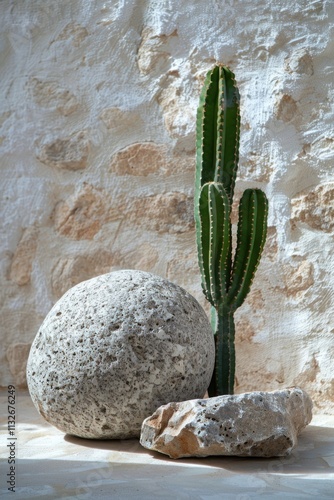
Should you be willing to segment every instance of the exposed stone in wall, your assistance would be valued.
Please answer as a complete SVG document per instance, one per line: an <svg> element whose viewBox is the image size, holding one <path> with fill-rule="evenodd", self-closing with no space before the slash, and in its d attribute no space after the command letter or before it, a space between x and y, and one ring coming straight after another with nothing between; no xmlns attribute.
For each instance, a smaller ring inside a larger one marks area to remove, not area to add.
<svg viewBox="0 0 334 500"><path fill-rule="evenodd" d="M123 175L146 176L154 173L162 175L172 175L177 173L181 173L194 171L195 165L194 156L185 154L181 155L175 154L171 157L165 144L156 144L151 142L131 144L115 154L112 159L110 166L110 170L117 175Z"/></svg>
<svg viewBox="0 0 334 500"><path fill-rule="evenodd" d="M6 356L8 361L11 374L14 383L17 388L26 388L26 368L28 355L30 350L31 344L21 343L16 343L9 346L6 351Z"/></svg>
<svg viewBox="0 0 334 500"><path fill-rule="evenodd" d="M319 160L329 161L331 170L332 166L332 162L334 154L334 138L331 133L330 135L324 135L319 137L316 141L311 144L309 148L309 152L316 158L321 159Z"/></svg>
<svg viewBox="0 0 334 500"><path fill-rule="evenodd" d="M277 231L276 227L272 226L268 226L267 231L267 236L265 245L263 251L263 255L267 258L273 261L276 261L277 257L278 250Z"/></svg>
<svg viewBox="0 0 334 500"><path fill-rule="evenodd" d="M238 320L236 327L236 343L251 342L253 341L253 337L254 337L256 333L253 326L247 318L243 317L242 318Z"/></svg>
<svg viewBox="0 0 334 500"><path fill-rule="evenodd" d="M124 219L127 223L138 225L149 231L155 231L159 233L181 233L190 231L194 228L193 213L193 198L182 193L177 192L141 197L121 199L116 203L111 205L104 193L85 183L83 188L65 201L61 201L56 205L53 216L55 228L60 234L77 240L82 239L93 239L105 222L118 219Z"/></svg>
<svg viewBox="0 0 334 500"><path fill-rule="evenodd" d="M321 380L321 371L317 357L314 353L312 357L307 360L302 370L295 378L293 382L308 388L309 393L315 402L315 406L316 410L321 411L328 406L328 402L333 401L334 391L334 385L332 380Z"/></svg>
<svg viewBox="0 0 334 500"><path fill-rule="evenodd" d="M270 371L270 368L264 363L260 361L261 357L265 356L265 351L257 344L245 341L245 342L236 342L236 357L237 361L236 368L236 376L235 391L236 393L256 391L258 387L275 388L279 388L283 380L278 381L279 375ZM258 358L257 362L253 362L257 354Z"/></svg>
<svg viewBox="0 0 334 500"><path fill-rule="evenodd" d="M308 260L304 260L296 267L289 265L284 265L284 274L286 286L286 293L291 296L297 296L301 292L308 290L312 286L314 282L313 271L313 265Z"/></svg>
<svg viewBox="0 0 334 500"><path fill-rule="evenodd" d="M102 111L99 117L105 125L107 129L115 129L121 126L124 127L131 127L135 123L137 127L142 121L140 117L136 112L130 111L125 111L118 107L110 107L112 108L107 108Z"/></svg>
<svg viewBox="0 0 334 500"><path fill-rule="evenodd" d="M148 243L143 243L134 250L130 251L124 248L124 253L120 252L109 252L102 248L83 254L79 254L59 258L51 272L51 283L53 295L55 299L59 299L64 293L72 287L81 282L102 274L121 269L131 269L135 268L145 271L152 271L158 260L159 255L152 245Z"/></svg>
<svg viewBox="0 0 334 500"><path fill-rule="evenodd" d="M86 28L75 22L70 22L72 23L68 23L62 31L54 41L70 40L74 47L79 47L84 39L88 36L88 32Z"/></svg>
<svg viewBox="0 0 334 500"><path fill-rule="evenodd" d="M153 272L159 258L159 254L155 248L149 242L144 242L139 244L135 250L130 250L124 249L122 253L119 256L119 267L125 269L135 269L144 271Z"/></svg>
<svg viewBox="0 0 334 500"><path fill-rule="evenodd" d="M248 295L247 296L247 302L255 311L263 309L265 305L265 303L263 295L260 289L255 289L257 288L252 287Z"/></svg>
<svg viewBox="0 0 334 500"><path fill-rule="evenodd" d="M182 233L190 231L194 228L193 211L193 198L182 193L176 192L149 196L135 199L131 204L130 208L127 215L127 221L136 224L150 231L154 231L158 233Z"/></svg>
<svg viewBox="0 0 334 500"><path fill-rule="evenodd" d="M76 97L68 90L61 88L56 82L48 81L43 81L38 78L34 77L29 81L29 88L36 103L37 104L43 107L55 109L64 116L68 116L75 112L79 107L79 103ZM64 143L61 146L66 147ZM57 146L53 147L57 149Z"/></svg>
<svg viewBox="0 0 334 500"><path fill-rule="evenodd" d="M70 288L81 282L102 274L110 272L113 270L118 269L120 262L119 256L109 253L102 249L101 250L93 252L89 254L77 255L69 257L61 257L56 263L51 274L51 280L52 290L55 298L58 299Z"/></svg>
<svg viewBox="0 0 334 500"><path fill-rule="evenodd" d="M284 94L277 100L275 112L277 119L281 120L285 122L290 122L295 119L298 111L298 107L296 102L290 95Z"/></svg>
<svg viewBox="0 0 334 500"><path fill-rule="evenodd" d="M269 182L271 174L273 170L272 164L271 166L270 161L266 156L266 155L259 151L260 152L251 151L243 162L240 162L239 173L240 178L246 177L258 182L267 183Z"/></svg>
<svg viewBox="0 0 334 500"><path fill-rule="evenodd" d="M55 167L60 169L75 170L85 169L87 165L87 161L90 147L86 132L82 131L77 133L72 134L68 137L64 138L59 138L51 142L41 145L37 154L37 159L46 165L51 167Z"/></svg>
<svg viewBox="0 0 334 500"><path fill-rule="evenodd" d="M170 37L177 37L177 30L173 31L170 35L158 34L150 27L144 27L141 33L141 42L138 51L137 60L138 68L143 75L146 75L152 71L157 70L162 66L166 59L170 58L170 54L168 51L167 43Z"/></svg>
<svg viewBox="0 0 334 500"><path fill-rule="evenodd" d="M12 259L9 275L10 280L21 286L30 282L33 262L35 256L37 245L37 238L38 230L34 227L30 227L25 229L19 242Z"/></svg>
<svg viewBox="0 0 334 500"><path fill-rule="evenodd" d="M295 51L290 57L286 58L286 66L288 71L292 73L296 73L300 75L305 75L312 76L314 73L313 63L313 59L309 52L304 47Z"/></svg>
<svg viewBox="0 0 334 500"><path fill-rule="evenodd" d="M100 229L102 225L107 219L107 209L103 193L92 186L88 184L84 184L82 188L68 199L60 202L56 205L53 216L55 228L61 235L77 240L84 239L91 240Z"/></svg>
<svg viewBox="0 0 334 500"><path fill-rule="evenodd" d="M315 382L317 377L318 376L320 372L320 368L316 358L314 354L311 359L306 363L305 364L303 371L297 376L295 380L299 383L305 386L306 385L310 382Z"/></svg>
<svg viewBox="0 0 334 500"><path fill-rule="evenodd" d="M172 281L177 282L182 275L182 286L187 287L187 290L191 290L196 282L198 286L200 283L200 275L197 254L195 251L190 252L181 252L167 263L167 278Z"/></svg>
<svg viewBox="0 0 334 500"><path fill-rule="evenodd" d="M177 138L186 136L194 131L195 113L191 110L189 108L187 100L183 94L183 90L181 84L172 85L171 85L161 91L157 98L158 102L162 109L164 117L164 123L167 131L171 138Z"/></svg>
<svg viewBox="0 0 334 500"><path fill-rule="evenodd" d="M312 395L316 403L317 410L324 413L328 413L333 412L334 408L333 409L334 393L334 381L331 377L331 379L327 380L322 379L316 384L314 390L311 390Z"/></svg>
<svg viewBox="0 0 334 500"><path fill-rule="evenodd" d="M330 183L326 184L320 185L306 192L298 193L300 194L291 200L292 208L291 219L293 228L300 222L308 224L311 228L327 232L332 232L334 228L333 206L334 202L334 183Z"/></svg>
<svg viewBox="0 0 334 500"><path fill-rule="evenodd" d="M147 142L149 143L143 143L133 144L116 153L112 159L110 167L111 171L119 175L125 175L127 174L137 176L139 175L144 176L159 171L163 172L167 170L167 165L168 161L166 157L167 149L165 145L159 145Z"/></svg>

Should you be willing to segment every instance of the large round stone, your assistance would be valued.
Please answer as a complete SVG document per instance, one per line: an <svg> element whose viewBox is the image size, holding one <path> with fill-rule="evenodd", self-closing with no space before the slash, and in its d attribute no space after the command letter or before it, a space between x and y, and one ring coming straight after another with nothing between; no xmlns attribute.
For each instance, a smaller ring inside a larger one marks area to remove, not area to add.
<svg viewBox="0 0 334 500"><path fill-rule="evenodd" d="M203 397L210 381L214 364L214 341L211 327L204 311L195 299L183 289L163 278L142 271L126 270L102 275L79 284L68 291L55 305L45 319L33 343L28 360L27 371L28 386L33 402L40 413L47 421L66 433L86 438L111 439L138 437L143 420L163 404Z"/></svg>

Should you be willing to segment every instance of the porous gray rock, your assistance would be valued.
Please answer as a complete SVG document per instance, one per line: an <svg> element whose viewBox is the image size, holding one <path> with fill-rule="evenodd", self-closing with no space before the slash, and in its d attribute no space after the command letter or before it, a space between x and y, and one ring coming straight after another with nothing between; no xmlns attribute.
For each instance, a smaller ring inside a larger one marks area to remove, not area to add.
<svg viewBox="0 0 334 500"><path fill-rule="evenodd" d="M167 280L143 271L125 270L102 275L79 284L72 288L57 302L44 321L32 345L27 366L27 382L32 399L39 412L47 421L66 433L86 438L111 439L138 437L143 420L159 406L170 401L202 397L210 383L214 362L214 342L211 327L204 311L195 299L183 289Z"/></svg>
<svg viewBox="0 0 334 500"><path fill-rule="evenodd" d="M255 392L236 395L231 395L173 403L162 406L151 416L144 420L141 433L140 443L146 448L166 454L173 458L219 455L266 457L283 456L289 454L297 443L297 436L312 419L312 402L309 396L299 388L291 388L283 390L270 392Z"/></svg>

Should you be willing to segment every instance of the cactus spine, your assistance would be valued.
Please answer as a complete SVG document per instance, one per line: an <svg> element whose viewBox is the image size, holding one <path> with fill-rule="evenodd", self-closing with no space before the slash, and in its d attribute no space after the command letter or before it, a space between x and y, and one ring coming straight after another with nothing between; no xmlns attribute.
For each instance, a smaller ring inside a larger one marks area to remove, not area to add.
<svg viewBox="0 0 334 500"><path fill-rule="evenodd" d="M240 115L240 98L234 75L229 69L223 66L215 66L207 75L202 91L197 114L196 133L196 152L195 215L197 245L203 292L212 306L212 324L214 331L216 351L215 367L209 389L209 395L233 394L235 373L234 312L243 302L250 289L253 278L258 265L266 237L268 206L266 195L259 189L247 189L240 200L236 250L232 257L231 212L239 155Z"/></svg>

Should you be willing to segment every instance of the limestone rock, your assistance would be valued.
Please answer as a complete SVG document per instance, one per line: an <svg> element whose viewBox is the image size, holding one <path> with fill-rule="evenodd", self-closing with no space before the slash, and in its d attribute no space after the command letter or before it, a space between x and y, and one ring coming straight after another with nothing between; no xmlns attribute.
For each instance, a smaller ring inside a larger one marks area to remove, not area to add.
<svg viewBox="0 0 334 500"><path fill-rule="evenodd" d="M295 117L298 111L297 102L289 95L285 94L280 96L279 100L276 105L276 115L277 119L286 122L291 122Z"/></svg>
<svg viewBox="0 0 334 500"><path fill-rule="evenodd" d="M65 236L76 240L85 239L91 240L100 229L102 225L106 220L106 208L105 199L102 192L89 184L85 183L79 191L75 193L68 199L60 202L56 205L53 216L54 220L55 228L59 233Z"/></svg>
<svg viewBox="0 0 334 500"><path fill-rule="evenodd" d="M143 422L140 442L146 448L166 454L173 458L196 456L225 455L266 457L283 456L289 453L297 443L297 436L312 419L312 401L306 393L297 387L284 390L271 392L256 392L230 396L222 396L206 399L201 399L168 404L158 408L154 414Z"/></svg>
<svg viewBox="0 0 334 500"><path fill-rule="evenodd" d="M214 363L214 341L210 324L205 313L196 300L183 289L165 279L145 272L125 270L106 274L81 283L71 289L57 302L44 321L32 345L27 366L27 380L32 399L39 412L49 422L65 432L86 438L111 439L138 437L143 420L159 406L173 400L185 400L203 396L210 381Z"/></svg>
<svg viewBox="0 0 334 500"><path fill-rule="evenodd" d="M182 88L176 84L165 89L163 89L157 97L157 100L163 112L165 127L170 137L175 139L187 136L193 133L194 131L193 125L195 120L195 115L193 110L189 108L189 103L183 94Z"/></svg>
<svg viewBox="0 0 334 500"><path fill-rule="evenodd" d="M187 195L179 192L169 192L167 193L135 198L128 208L127 219L130 222L142 226L147 230L155 231L159 233L173 233L175 234L188 232L194 229L193 206L193 197Z"/></svg>
<svg viewBox="0 0 334 500"><path fill-rule="evenodd" d="M99 117L104 124L107 129L112 130L119 129L121 128L128 131L129 127L131 127L135 121L137 125L143 122L139 114L134 111L130 110L124 110L118 107L110 107L112 108L107 108L102 111Z"/></svg>
<svg viewBox="0 0 334 500"><path fill-rule="evenodd" d="M287 70L292 73L296 73L300 75L306 75L311 76L314 74L313 61L312 57L304 47L294 52L291 57L287 58L286 61Z"/></svg>
<svg viewBox="0 0 334 500"><path fill-rule="evenodd" d="M110 171L118 175L147 176L151 174L166 176L175 175L181 172L189 172L193 173L195 167L194 162L194 155L182 153L170 156L168 149L165 144L157 144L153 142L145 142L141 143L135 143L128 146L119 151L112 157L110 165Z"/></svg>
<svg viewBox="0 0 334 500"><path fill-rule="evenodd" d="M86 28L85 27L73 22L70 22L59 35L55 40L55 42L63 40L71 40L72 43L74 47L79 47L84 39L88 36L88 32Z"/></svg>
<svg viewBox="0 0 334 500"><path fill-rule="evenodd" d="M114 155L112 159L110 167L111 171L119 175L133 175L137 176L139 175L146 176L164 168L166 163L166 146L155 144L151 142L147 142L145 143L136 143L128 146Z"/></svg>
<svg viewBox="0 0 334 500"><path fill-rule="evenodd" d="M308 290L314 283L314 271L312 263L306 260L304 260L299 263L298 267L290 265L285 265L283 268L287 294L291 296L298 296L302 292Z"/></svg>
<svg viewBox="0 0 334 500"><path fill-rule="evenodd" d="M333 231L334 227L333 209L334 191L334 183L328 183L326 184L320 185L313 189L305 192L299 193L291 202L292 207L291 218L292 227L295 228L297 223L307 223L311 228L329 233Z"/></svg>
<svg viewBox="0 0 334 500"><path fill-rule="evenodd" d="M75 112L79 107L79 103L77 99L68 89L64 89L55 82L51 81L44 81L37 78L32 78L28 84L33 98L36 104L46 108L55 109L63 116L68 116Z"/></svg>
<svg viewBox="0 0 334 500"><path fill-rule="evenodd" d="M37 155L38 160L47 166L76 171L77 170L86 169L88 157L89 154L90 144L85 132L80 132L69 136L65 138L59 138L52 142L44 144Z"/></svg>
<svg viewBox="0 0 334 500"><path fill-rule="evenodd" d="M37 245L37 229L33 226L25 229L16 249L12 259L9 276L10 279L20 286L25 285L30 282L33 262L35 256Z"/></svg>
<svg viewBox="0 0 334 500"><path fill-rule="evenodd" d="M102 249L90 253L84 254L77 254L73 256L61 257L56 263L52 270L51 279L51 284L53 293L56 298L60 298L64 293L72 287L81 282L92 278L97 275L107 273L114 270L115 266L119 266L119 256L108 252Z"/></svg>
<svg viewBox="0 0 334 500"><path fill-rule="evenodd" d="M177 31L175 30L168 35L164 34L158 34L148 27L144 27L141 34L141 42L138 51L137 64L141 74L146 75L153 71L155 71L162 68L170 56L169 51L169 46L172 38L177 36Z"/></svg>

